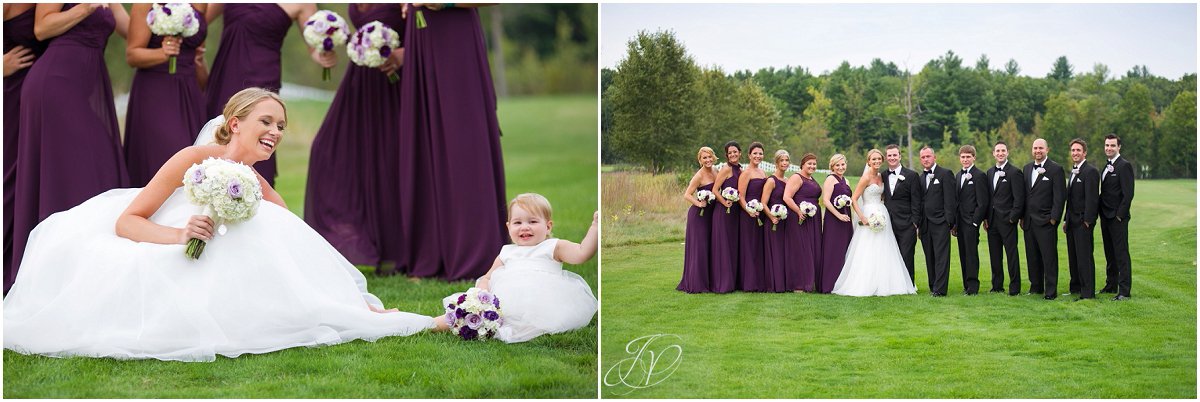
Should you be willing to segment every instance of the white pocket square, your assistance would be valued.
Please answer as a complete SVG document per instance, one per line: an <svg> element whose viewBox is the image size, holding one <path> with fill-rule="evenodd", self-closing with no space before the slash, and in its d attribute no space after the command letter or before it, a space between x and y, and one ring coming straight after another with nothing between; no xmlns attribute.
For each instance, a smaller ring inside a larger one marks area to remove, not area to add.
<svg viewBox="0 0 1200 402"><path fill-rule="evenodd" d="M1001 179L1000 182L1008 182L1008 180L1006 179Z"/></svg>
<svg viewBox="0 0 1200 402"><path fill-rule="evenodd" d="M931 183L934 184L940 184L940 181L937 179L936 179Z"/></svg>
<svg viewBox="0 0 1200 402"><path fill-rule="evenodd" d="M1047 177L1043 176L1041 178L1042 181L1049 181L1049 179Z"/></svg>

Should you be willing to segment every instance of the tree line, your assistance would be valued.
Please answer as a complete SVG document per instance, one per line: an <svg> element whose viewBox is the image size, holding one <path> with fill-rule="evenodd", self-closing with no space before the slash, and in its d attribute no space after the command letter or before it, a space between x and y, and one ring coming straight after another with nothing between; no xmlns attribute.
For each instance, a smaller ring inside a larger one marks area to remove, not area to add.
<svg viewBox="0 0 1200 402"><path fill-rule="evenodd" d="M615 69L602 68L602 162L639 165L656 172L694 166L694 154L700 146L718 147L729 140L763 142L768 150L788 149L794 156L811 151L824 161L834 153L845 153L852 168L864 164L864 151L894 143L906 148L907 164L913 166L918 148L926 143L937 150L941 164L956 164L959 145L971 144L980 149L982 165L988 163L991 145L1000 139L1008 143L1014 163L1023 164L1031 159L1029 150L1034 139L1045 138L1050 145L1050 157L1060 162L1070 161L1068 143L1075 137L1088 142L1090 159L1102 159L1102 138L1112 132L1123 137L1122 156L1134 163L1140 178L1196 177L1196 73L1174 80L1153 75L1146 66L1136 66L1118 78L1102 63L1088 70L1076 69L1065 55L1054 61L1050 73L1040 78L1022 75L1020 65L1012 59L996 67L985 54L970 65L952 51L928 62L916 72L876 58L868 66L853 66L844 61L836 70L815 74L799 65L728 73L717 66L699 66L671 31L641 32L627 42L626 54Z"/></svg>

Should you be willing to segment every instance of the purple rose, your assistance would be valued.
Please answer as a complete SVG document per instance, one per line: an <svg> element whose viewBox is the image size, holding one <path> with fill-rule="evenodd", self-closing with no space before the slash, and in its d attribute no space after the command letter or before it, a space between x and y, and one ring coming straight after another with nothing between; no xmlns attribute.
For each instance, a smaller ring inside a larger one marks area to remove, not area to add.
<svg viewBox="0 0 1200 402"><path fill-rule="evenodd" d="M490 321L495 321L499 318L499 314L497 312L493 311L486 311L483 313L483 317Z"/></svg>
<svg viewBox="0 0 1200 402"><path fill-rule="evenodd" d="M390 41L390 32L387 30L385 30L381 32L382 39L386 42L386 41Z"/></svg>
<svg viewBox="0 0 1200 402"><path fill-rule="evenodd" d="M146 20L148 25L153 25L156 18L157 13L155 10L151 10L147 15Z"/></svg>
<svg viewBox="0 0 1200 402"><path fill-rule="evenodd" d="M183 23L185 26L189 26L193 24L194 18L195 18L193 14L188 14L184 16Z"/></svg>
<svg viewBox="0 0 1200 402"><path fill-rule="evenodd" d="M447 309L452 310L456 308L457 306L456 304L452 303L446 306Z"/></svg>
<svg viewBox="0 0 1200 402"><path fill-rule="evenodd" d="M455 321L455 316L453 311L448 311L444 316L447 322L447 326L448 325L452 327Z"/></svg>
<svg viewBox="0 0 1200 402"><path fill-rule="evenodd" d="M305 25L309 25L310 26L314 24L314 21L310 20L308 21L307 21Z"/></svg>
<svg viewBox="0 0 1200 402"><path fill-rule="evenodd" d="M384 46L380 48L379 52L381 56L385 58L389 56L391 52L391 48L387 46Z"/></svg>
<svg viewBox="0 0 1200 402"><path fill-rule="evenodd" d="M467 316L469 314L464 309L458 308L455 312L457 318L463 318Z"/></svg>
<svg viewBox="0 0 1200 402"><path fill-rule="evenodd" d="M493 304L495 308L499 309L500 307L500 302L499 298L495 298L494 296L492 305Z"/></svg>
<svg viewBox="0 0 1200 402"><path fill-rule="evenodd" d="M236 180L230 180L227 187L228 195L232 198L242 198L243 194L242 186L240 182Z"/></svg>
<svg viewBox="0 0 1200 402"><path fill-rule="evenodd" d="M337 17L332 13L327 13L326 15L326 19L331 22L335 22L337 21Z"/></svg>
<svg viewBox="0 0 1200 402"><path fill-rule="evenodd" d="M170 16L168 15L172 15L172 10L168 7L162 7L161 9L164 14Z"/></svg>
<svg viewBox="0 0 1200 402"><path fill-rule="evenodd" d="M465 319L467 326L473 329L478 329L482 325L483 319L480 315L472 313L467 315Z"/></svg>
<svg viewBox="0 0 1200 402"><path fill-rule="evenodd" d="M328 28L325 33L326 35L330 35L334 34L337 30L337 28L332 26Z"/></svg>
<svg viewBox="0 0 1200 402"><path fill-rule="evenodd" d="M367 27L366 32L369 33L373 33L374 29L375 31L375 26L373 25L371 25Z"/></svg>
<svg viewBox="0 0 1200 402"><path fill-rule="evenodd" d="M471 340L476 339L478 335L477 331L466 326L459 328L459 336L466 340Z"/></svg>
<svg viewBox="0 0 1200 402"><path fill-rule="evenodd" d="M334 43L332 39L327 37L328 38L325 38L323 42L323 46L324 50L328 52L332 50L334 46Z"/></svg>
<svg viewBox="0 0 1200 402"><path fill-rule="evenodd" d="M492 304L493 295L487 291L481 290L477 296L479 301L483 304Z"/></svg>
<svg viewBox="0 0 1200 402"><path fill-rule="evenodd" d="M203 167L199 167L193 171L191 183L196 184L201 184L205 176Z"/></svg>
<svg viewBox="0 0 1200 402"><path fill-rule="evenodd" d="M461 304L460 305L466 301L466 294L464 293L463 295L462 293L458 299L457 304Z"/></svg>

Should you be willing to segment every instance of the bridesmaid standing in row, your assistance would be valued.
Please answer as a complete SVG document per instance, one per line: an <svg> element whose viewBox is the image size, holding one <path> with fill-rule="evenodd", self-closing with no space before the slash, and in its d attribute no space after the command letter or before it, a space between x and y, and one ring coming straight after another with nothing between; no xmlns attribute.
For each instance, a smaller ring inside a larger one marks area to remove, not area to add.
<svg viewBox="0 0 1200 402"><path fill-rule="evenodd" d="M677 289L688 293L702 293L710 291L709 273L710 269L710 239L712 228L712 219L715 214L713 204L697 199L696 193L701 190L713 191L715 180L713 165L716 159L713 149L707 147L701 147L697 156L700 168L691 179L682 197L693 205L688 210L685 233L685 250L683 275Z"/></svg>
<svg viewBox="0 0 1200 402"><path fill-rule="evenodd" d="M750 200L756 200L761 204L768 200L763 195L763 188L767 179L766 174L759 166L764 156L763 144L754 141L749 147L750 165L740 174L738 185L738 191L741 196L738 202L744 212L740 223L739 250L740 261L739 266L739 284L738 288L744 291L768 291L767 280L764 264L763 243L764 239L762 215L765 211L752 211L748 209L747 204Z"/></svg>
<svg viewBox="0 0 1200 402"><path fill-rule="evenodd" d="M4 53L3 78L4 91L3 164L3 263L4 270L3 291L6 295L15 278L15 270L11 269L13 249L13 205L15 198L15 170L20 124L20 93L26 75L37 58L45 51L46 43L38 40L34 33L35 3L5 3L3 7L4 19L4 38L3 49Z"/></svg>
<svg viewBox="0 0 1200 402"><path fill-rule="evenodd" d="M788 180L784 199L795 220L789 218L789 225L799 226L791 232L791 240L788 247L789 253L787 258L797 272L797 280L793 285L793 289L800 292L813 292L815 288L815 272L820 262L821 224L819 215L808 216L802 213L799 207L801 203L807 202L816 206L821 193L821 187L812 176L816 169L816 155L807 152L801 159L801 170Z"/></svg>
<svg viewBox="0 0 1200 402"><path fill-rule="evenodd" d="M26 75L21 93L13 207L13 261L9 272L15 279L28 236L36 225L51 214L71 208L100 193L113 188L128 186L128 175L125 169L111 83L104 58L104 51L110 35L115 31L124 38L130 18L120 4L77 4L41 3L35 9L34 33L37 40L50 41L44 53Z"/></svg>
<svg viewBox="0 0 1200 402"><path fill-rule="evenodd" d="M791 283L795 282L793 269L789 269L793 264L788 257L789 240L793 229L786 219L779 219L768 212L774 205L784 205L784 194L788 182L785 178L785 174L790 162L790 154L785 150L778 150L774 155L775 173L764 183L763 192L766 201L763 205L766 218L770 220L770 225L765 225L762 231L764 240L764 265L767 283L767 291L778 292L785 292L792 289Z"/></svg>
<svg viewBox="0 0 1200 402"><path fill-rule="evenodd" d="M740 218L742 214L738 203L722 197L721 192L726 188L737 189L740 175L742 171L740 163L741 150L738 143L732 141L725 143L726 163L716 174L714 190L715 200L719 204L712 217L711 253L709 285L711 291L717 293L726 293L735 291L738 277Z"/></svg>
<svg viewBox="0 0 1200 402"><path fill-rule="evenodd" d="M842 208L834 208L834 200L841 196L851 197L852 192L844 175L847 167L846 158L841 154L835 154L830 159L829 168L833 174L826 177L822 190L822 201L825 206L825 212L823 224L823 232L821 240L821 265L817 280L820 293L830 293L839 276L846 257L846 251L853 235L853 225L851 221L849 204Z"/></svg>
<svg viewBox="0 0 1200 402"><path fill-rule="evenodd" d="M421 9L425 23L423 29L416 26L417 18L408 18L404 59L400 82L405 89L399 113L402 124L400 131L400 215L405 219L402 223L407 272L414 277L440 277L450 281L477 278L488 272L499 249L507 242L504 170L495 95L482 28L477 10L468 5L428 4L416 9L408 8L409 17Z"/></svg>
<svg viewBox="0 0 1200 402"><path fill-rule="evenodd" d="M389 82L386 75L397 71L403 63L404 48L392 52L383 66L372 68L349 64L326 116L313 141L309 160L304 212L304 220L353 264L376 266L378 274L396 274L396 267L384 267L388 263L395 264L404 254L400 232L403 221L394 205L401 197L398 180L394 179L400 171L398 134L401 124L398 112L401 108L402 84ZM349 4L349 20L353 28L362 26L372 21L379 21L397 31L403 44L404 22L400 4Z"/></svg>
<svg viewBox="0 0 1200 402"><path fill-rule="evenodd" d="M206 116L213 117L221 114L226 103L233 94L250 87L262 87L278 93L281 85L281 50L289 28L294 21L302 36L305 22L318 10L314 3L293 4L259 3L212 3L206 10L206 19L209 23L224 16L224 24L218 49L212 68L206 92ZM273 186L277 172L275 151L268 160L256 163L253 168ZM325 68L332 68L336 63L335 53L310 48L310 54L314 62Z"/></svg>
<svg viewBox="0 0 1200 402"><path fill-rule="evenodd" d="M127 63L136 69L130 91L126 116L125 147L125 162L128 169L131 187L144 187L167 160L181 149L192 145L200 129L207 120L201 88L208 78L208 72L203 63L202 48L208 31L204 16L207 6L202 3L193 3L194 16L199 22L200 30L190 38L164 37L152 34L146 19L152 5L146 2L132 5L126 56ZM173 75L169 72L168 61L171 56L177 56L177 70Z"/></svg>

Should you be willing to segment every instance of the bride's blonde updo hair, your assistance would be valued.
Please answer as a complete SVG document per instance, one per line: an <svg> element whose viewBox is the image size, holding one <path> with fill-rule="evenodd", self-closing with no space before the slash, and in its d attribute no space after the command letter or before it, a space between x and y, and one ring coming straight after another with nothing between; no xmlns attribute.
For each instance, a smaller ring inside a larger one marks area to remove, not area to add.
<svg viewBox="0 0 1200 402"><path fill-rule="evenodd" d="M873 154L879 154L882 162L883 159L884 161L884 154L878 149L874 148L870 150L869 150L866 155L866 164L869 168L871 156Z"/></svg>
<svg viewBox="0 0 1200 402"><path fill-rule="evenodd" d="M262 88L256 87L250 87L233 94L225 106L222 114L225 118L225 122L220 125L216 130L214 134L216 143L220 145L225 145L229 143L232 137L232 133L229 127L230 122L235 116L240 121L244 121L248 116L255 105L264 100L271 99L279 103L284 110L284 116L286 121L286 106L278 94Z"/></svg>

